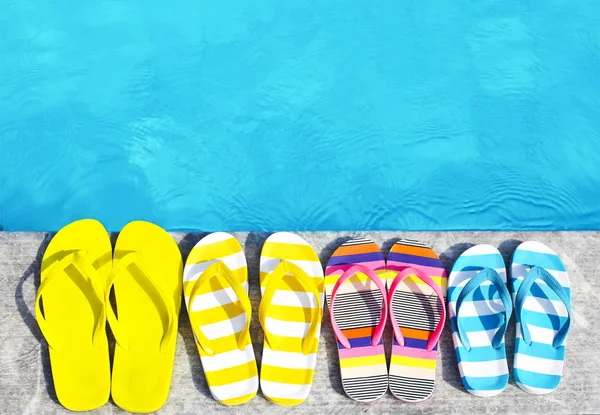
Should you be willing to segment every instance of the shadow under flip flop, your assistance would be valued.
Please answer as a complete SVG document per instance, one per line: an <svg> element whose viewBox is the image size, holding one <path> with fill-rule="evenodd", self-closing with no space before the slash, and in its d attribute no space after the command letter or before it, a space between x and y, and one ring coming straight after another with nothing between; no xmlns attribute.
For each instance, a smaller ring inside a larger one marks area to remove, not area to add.
<svg viewBox="0 0 600 415"><path fill-rule="evenodd" d="M45 384L47 392L52 401L59 405L59 402L55 391L50 364L48 346L40 330L35 316L30 310L34 309L35 298L31 301L24 299L23 288L24 284L28 279L33 278L36 292L40 285L41 275L41 266L43 255L53 235L54 234L48 233L41 243L36 254L36 258L29 266L20 278L15 293L15 300L18 311L27 327L40 345L40 353Z"/></svg>

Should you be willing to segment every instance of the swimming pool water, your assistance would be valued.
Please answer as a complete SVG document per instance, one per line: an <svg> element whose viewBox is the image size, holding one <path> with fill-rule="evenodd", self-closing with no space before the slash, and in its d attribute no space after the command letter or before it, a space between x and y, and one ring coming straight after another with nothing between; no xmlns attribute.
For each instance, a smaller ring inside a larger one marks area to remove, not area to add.
<svg viewBox="0 0 600 415"><path fill-rule="evenodd" d="M7 0L0 11L0 226L6 230L55 230L75 219L93 216L115 231L134 218L153 221L168 229L231 230L298 230L387 229L410 230L492 229L600 229L600 2L593 0L386 0L357 3L341 1L148 1L102 0L91 2Z"/></svg>

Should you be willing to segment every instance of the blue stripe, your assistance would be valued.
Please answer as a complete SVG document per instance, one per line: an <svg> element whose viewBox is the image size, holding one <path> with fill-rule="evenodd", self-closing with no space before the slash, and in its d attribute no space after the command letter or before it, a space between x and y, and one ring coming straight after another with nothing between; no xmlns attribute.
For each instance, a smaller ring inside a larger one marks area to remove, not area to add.
<svg viewBox="0 0 600 415"><path fill-rule="evenodd" d="M496 269L505 268L504 261L502 257L498 252L493 254L475 255L461 255L456 261L451 271L455 272L460 271L468 267L481 267L477 269L487 268L491 268Z"/></svg>
<svg viewBox="0 0 600 415"><path fill-rule="evenodd" d="M482 362L498 360L502 359L506 359L506 353L504 345L497 350L490 346L486 346L482 347L474 347L468 352L464 347L459 347L455 349L457 356L457 360L459 363L463 361L470 362Z"/></svg>
<svg viewBox="0 0 600 415"><path fill-rule="evenodd" d="M509 374L492 377L477 377L477 378L465 376L462 377L462 382L466 389L471 390L501 390L507 387L509 375Z"/></svg>
<svg viewBox="0 0 600 415"><path fill-rule="evenodd" d="M427 340L414 339L405 337L404 340L404 347L417 348L425 350L427 346ZM393 343L394 346L399 346L394 336ZM437 351L438 349L438 345L437 343L433 349L433 350Z"/></svg>
<svg viewBox="0 0 600 415"><path fill-rule="evenodd" d="M492 299L499 300L500 298L497 288L494 285L490 284L491 285L481 286L471 294L468 298L468 300L473 301L491 300ZM447 298L451 301L456 301L463 287L448 287Z"/></svg>
<svg viewBox="0 0 600 415"><path fill-rule="evenodd" d="M551 345L533 342L531 345L527 345L523 339L517 338L515 345L515 353L519 353L525 355L543 358L560 361L564 360L565 351L565 347L563 346L556 348Z"/></svg>
<svg viewBox="0 0 600 415"><path fill-rule="evenodd" d="M554 300L560 301L560 299L556 293L546 285L534 284L530 290L530 295L539 298L548 298ZM511 290L513 294L517 292L521 285L524 280L511 279L512 290ZM571 292L570 288L562 286L569 298L571 297Z"/></svg>
<svg viewBox="0 0 600 415"><path fill-rule="evenodd" d="M358 338L348 339L348 340L352 348L353 347L361 347L372 346L372 337L360 337L362 338ZM338 340L338 349L343 349L345 348ZM378 345L382 344L383 340L383 336L382 338L378 344Z"/></svg>
<svg viewBox="0 0 600 415"><path fill-rule="evenodd" d="M438 268L443 269L443 266L441 262L438 258L431 258L398 253L394 252L390 252L388 256L388 261L404 262L414 264L425 266L434 267Z"/></svg>
<svg viewBox="0 0 600 415"><path fill-rule="evenodd" d="M514 264L529 265L531 266L536 265L546 269L546 270L567 271L563 263L558 256L552 254L548 254L525 250L523 249L519 249L514 252L512 263Z"/></svg>
<svg viewBox="0 0 600 415"><path fill-rule="evenodd" d="M557 388L561 380L561 376L544 374L537 373L515 368L514 371L514 375L515 381L524 385L533 387L537 388L548 389L552 390Z"/></svg>
<svg viewBox="0 0 600 415"><path fill-rule="evenodd" d="M460 272L475 271L480 271L484 269L485 269L485 267L472 265L467 265L469 266L464 266L460 271Z"/></svg>
<svg viewBox="0 0 600 415"><path fill-rule="evenodd" d="M483 316L465 317L461 317L461 324L463 328L466 332L488 330L498 328L500 324L500 320L498 314ZM453 332L456 331L456 317L452 317L450 320L451 327Z"/></svg>
<svg viewBox="0 0 600 415"><path fill-rule="evenodd" d="M328 262L328 266L342 265L359 263L373 261L377 261L384 260L383 254L380 252L373 252L375 253L357 254L342 256L332 256Z"/></svg>
<svg viewBox="0 0 600 415"><path fill-rule="evenodd" d="M523 321L530 325L543 328L550 329L559 330L562 325L564 324L568 317L560 317L560 316L543 313L527 310L522 310L521 316Z"/></svg>

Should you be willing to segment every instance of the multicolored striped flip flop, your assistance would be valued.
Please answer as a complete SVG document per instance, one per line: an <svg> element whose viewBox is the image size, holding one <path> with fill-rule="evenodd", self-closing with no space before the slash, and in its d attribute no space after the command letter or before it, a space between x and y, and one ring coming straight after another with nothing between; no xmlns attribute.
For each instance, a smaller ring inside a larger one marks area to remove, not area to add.
<svg viewBox="0 0 600 415"><path fill-rule="evenodd" d="M322 316L324 295L324 285L323 270L317 254L309 244L299 236L291 233L281 232L272 235L267 239L263 247L260 260L260 275L262 298L259 311L259 319L265 335L260 378L262 393L270 400L278 405L291 406L300 404L308 398L311 388L316 364Z"/></svg>
<svg viewBox="0 0 600 415"><path fill-rule="evenodd" d="M245 255L239 243L232 235L222 232L217 232L208 235L198 242L189 254L184 271L184 295L191 325L195 336L200 357L210 392L215 399L225 405L237 405L248 401L256 395L258 388L258 372L249 331L251 316L251 306L248 296L248 275Z"/></svg>
<svg viewBox="0 0 600 415"><path fill-rule="evenodd" d="M332 325L337 339L343 389L350 398L362 402L371 402L383 396L388 388L388 373L382 337L383 330L387 319L387 301L385 289L385 264L384 257L378 245L366 238L349 240L336 250L330 259L326 271L325 283Z"/></svg>
<svg viewBox="0 0 600 415"><path fill-rule="evenodd" d="M512 294L514 299L517 328L514 361L514 378L519 387L532 394L546 394L556 389L561 382L565 352L565 342L570 326L571 317L570 304L570 282L565 266L554 251L542 243L530 241L519 245L514 253L511 269Z"/></svg>
<svg viewBox="0 0 600 415"><path fill-rule="evenodd" d="M508 322L512 313L512 302L506 284L506 271L503 258L498 250L490 245L478 245L468 249L456 260L448 280L448 307L453 340L463 384L469 393L482 397L490 397L499 394L506 388L508 381L508 373L504 337Z"/></svg>
<svg viewBox="0 0 600 415"><path fill-rule="evenodd" d="M388 276L388 303L394 335L389 375L390 389L395 397L405 402L417 402L427 399L432 393L434 388L438 341L445 323L445 298L447 283L446 273L441 261L431 248L416 241L405 239L393 245L388 256L387 264Z"/></svg>

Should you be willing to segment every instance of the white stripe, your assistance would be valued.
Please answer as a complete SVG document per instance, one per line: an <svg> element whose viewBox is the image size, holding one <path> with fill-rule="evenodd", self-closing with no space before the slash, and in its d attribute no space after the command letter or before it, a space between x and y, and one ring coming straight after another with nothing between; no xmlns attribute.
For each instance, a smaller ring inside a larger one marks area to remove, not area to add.
<svg viewBox="0 0 600 415"><path fill-rule="evenodd" d="M520 244L517 248L517 250L521 250L540 253L553 255L557 256L557 254L550 248L544 244L534 241L528 241Z"/></svg>
<svg viewBox="0 0 600 415"><path fill-rule="evenodd" d="M371 239L367 238L355 238L343 243L342 246L348 246L364 244L373 243L373 242Z"/></svg>
<svg viewBox="0 0 600 415"><path fill-rule="evenodd" d="M454 271L450 273L449 282L449 287L460 287L466 285L466 283L478 274L481 270L475 270L471 271ZM501 279L505 282L507 281L506 276L506 268L499 268L494 270L499 274ZM483 285L488 285L492 283L489 281L484 281Z"/></svg>
<svg viewBox="0 0 600 415"><path fill-rule="evenodd" d="M561 301L557 300L553 300L528 296L525 300L523 304L523 309L525 310L563 317L567 317L568 313L565 305Z"/></svg>
<svg viewBox="0 0 600 415"><path fill-rule="evenodd" d="M431 246L427 244L414 240L410 239L400 239L402 240L396 242L396 244L401 245L406 245L413 246L422 247L426 248L431 249Z"/></svg>
<svg viewBox="0 0 600 415"><path fill-rule="evenodd" d="M202 366L205 372L211 372L244 364L255 360L255 358L252 344L250 344L243 350L237 349L230 351L213 355L214 356L201 356Z"/></svg>
<svg viewBox="0 0 600 415"><path fill-rule="evenodd" d="M220 386L213 386L209 387L211 393L215 399L221 401L235 398L243 396L254 393L258 390L258 383L259 385L258 375L249 379L224 385Z"/></svg>
<svg viewBox="0 0 600 415"><path fill-rule="evenodd" d="M492 341L494 336L498 330L498 328L494 329L468 332L466 334L469 341L471 347L484 347L492 345ZM460 339L458 332L453 332L452 335L455 347L464 347ZM504 337L501 342L504 343Z"/></svg>
<svg viewBox="0 0 600 415"><path fill-rule="evenodd" d="M514 364L515 369L525 370L536 373L544 374L561 376L563 369L563 360L557 360L535 357L519 353L515 353Z"/></svg>
<svg viewBox="0 0 600 415"><path fill-rule="evenodd" d="M302 294L305 299L300 301L307 302L308 302L308 298L304 297L310 293L304 293L300 292L300 294ZM325 293L321 293L321 304L323 304L325 300ZM264 296L265 290L266 292L266 287L262 286L264 287L261 287L261 296ZM286 291L288 290L275 290L276 295L279 292ZM311 292L311 298L315 299L314 298L314 294L313 296ZM292 293L296 293L293 291L288 291L288 292ZM287 305L285 304L277 304L280 305ZM313 308L315 307L310 307Z"/></svg>
<svg viewBox="0 0 600 415"><path fill-rule="evenodd" d="M496 254L500 254L498 250L493 246L488 244L481 244L472 247L468 249L463 253L462 252L461 256L470 256L483 255Z"/></svg>
<svg viewBox="0 0 600 415"><path fill-rule="evenodd" d="M295 307L312 308L317 308L317 303L316 298L314 294L306 292L299 292L283 290L276 290L276 291L271 302L272 305L283 306Z"/></svg>
<svg viewBox="0 0 600 415"><path fill-rule="evenodd" d="M460 317L476 317L481 316L494 315L500 313L504 313L505 308L501 300L499 299L492 300L464 301L462 304ZM456 301L449 302L449 306L452 310L456 310Z"/></svg>
<svg viewBox="0 0 600 415"><path fill-rule="evenodd" d="M212 340L228 336L240 332L245 325L247 320L247 317L245 313L243 313L231 319L218 322L201 326L199 327L208 340Z"/></svg>
<svg viewBox="0 0 600 415"><path fill-rule="evenodd" d="M196 296L191 308L191 312L201 311L217 307L218 307L235 302L239 299L232 288L228 287L223 289ZM241 284L247 292L249 283L245 282ZM189 296L185 296L185 300L189 310Z"/></svg>
<svg viewBox="0 0 600 415"><path fill-rule="evenodd" d="M296 234L288 232L278 232L269 236L265 242L265 243L278 243L304 245L310 246L303 238Z"/></svg>
<svg viewBox="0 0 600 415"><path fill-rule="evenodd" d="M523 280L529 271L530 267L523 265L517 264L513 264L511 268L511 278L514 280ZM562 286L567 288L570 287L570 283L567 271L547 270ZM547 284L538 278L537 278L536 283L541 284Z"/></svg>
<svg viewBox="0 0 600 415"><path fill-rule="evenodd" d="M541 344L552 345L555 337L558 331L553 329L539 327L531 324L527 324L531 338L532 342ZM517 323L516 328L516 337L521 339L523 338L522 333L521 325ZM566 347L566 338L562 345Z"/></svg>
<svg viewBox="0 0 600 415"><path fill-rule="evenodd" d="M274 351L267 347L263 348L262 364L265 365L294 369L314 369L316 365L316 361L317 357L316 353L305 355L302 353L278 351Z"/></svg>
<svg viewBox="0 0 600 415"><path fill-rule="evenodd" d="M412 293L423 294L427 296L435 295L434 289L428 285L416 283L415 281L411 281L403 280L397 287L397 292ZM389 288L396 276L389 272L387 282ZM437 296L433 297L437 299Z"/></svg>
<svg viewBox="0 0 600 415"><path fill-rule="evenodd" d="M302 322L296 322L277 320L266 316L266 330L271 334L285 337L300 338L305 338L310 324ZM315 336L315 337L319 338L320 327Z"/></svg>
<svg viewBox="0 0 600 415"><path fill-rule="evenodd" d="M471 362L463 361L459 363L459 368L461 375L476 378L481 378L494 377L508 374L507 359L499 359L499 360L479 362Z"/></svg>
<svg viewBox="0 0 600 415"><path fill-rule="evenodd" d="M308 276L318 278L323 278L323 270L320 261L302 260L286 260L286 261L294 264L301 268ZM281 260L280 258L273 258L261 256L260 261L260 271L263 272L270 273L280 264Z"/></svg>
<svg viewBox="0 0 600 415"><path fill-rule="evenodd" d="M199 277L209 266L218 261L223 261L225 265L233 271L237 270L241 268L246 267L246 259L244 253L240 251L240 252L217 259L206 261L196 264L186 264L184 271L184 282L190 281L197 280Z"/></svg>
<svg viewBox="0 0 600 415"><path fill-rule="evenodd" d="M261 381L261 389L264 395L271 398L290 399L298 399L296 400L306 399L310 393L311 385L291 384L287 384L262 380Z"/></svg>
<svg viewBox="0 0 600 415"><path fill-rule="evenodd" d="M349 293L364 292L370 292L379 293L379 289L373 280L369 280L365 282L349 282L347 281L340 286L337 291L336 296L339 294ZM335 284L326 284L327 295L331 296ZM376 296L379 294L373 294ZM384 284L386 282L382 281ZM380 293L379 297L381 297Z"/></svg>
<svg viewBox="0 0 600 415"><path fill-rule="evenodd" d="M235 239L231 234L224 232L214 232L202 238L202 239L196 244L194 248L208 245L217 243L226 240L231 239Z"/></svg>

